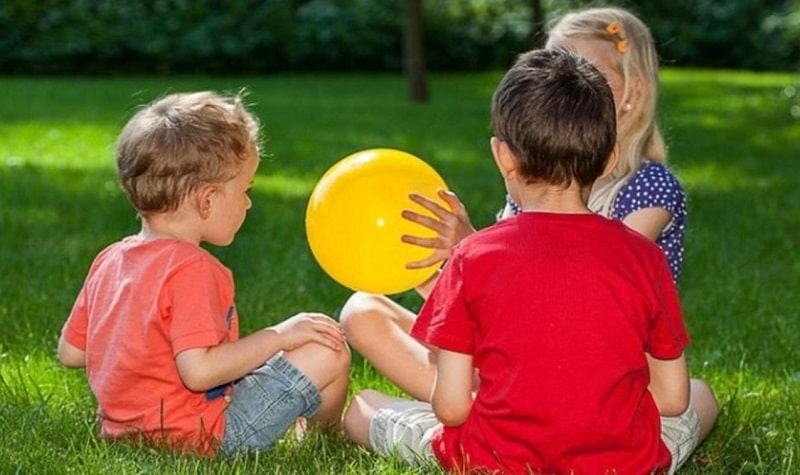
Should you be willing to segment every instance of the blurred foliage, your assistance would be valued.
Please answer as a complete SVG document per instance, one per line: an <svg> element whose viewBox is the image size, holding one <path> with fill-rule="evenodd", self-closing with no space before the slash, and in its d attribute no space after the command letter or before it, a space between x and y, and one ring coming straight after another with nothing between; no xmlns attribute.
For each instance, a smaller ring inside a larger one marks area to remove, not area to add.
<svg viewBox="0 0 800 475"><path fill-rule="evenodd" d="M625 1L628 7L639 15L649 26L659 45L663 60L668 64L687 65L714 68L734 68L758 70L787 70L795 68L800 57L800 1L772 0L674 0L669 2L649 1Z"/></svg>
<svg viewBox="0 0 800 475"><path fill-rule="evenodd" d="M0 73L67 73L90 74L123 73L260 73L282 71L401 71L404 0L150 0L3 0L0 4ZM651 27L665 64L700 67L787 70L795 68L800 52L800 0L620 0L615 3L633 10ZM530 47L531 27L531 0L429 0L424 2L428 68L440 71L469 71L505 68L517 53ZM575 7L608 3L601 1L541 0L549 20Z"/></svg>

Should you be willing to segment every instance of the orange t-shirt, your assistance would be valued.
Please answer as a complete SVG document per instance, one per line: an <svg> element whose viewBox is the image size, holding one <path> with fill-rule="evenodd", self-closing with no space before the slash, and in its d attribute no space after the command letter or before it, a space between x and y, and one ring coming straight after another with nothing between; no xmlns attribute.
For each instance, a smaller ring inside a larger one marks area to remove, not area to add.
<svg viewBox="0 0 800 475"><path fill-rule="evenodd" d="M106 248L95 259L63 330L65 341L86 352L86 370L89 383L98 403L98 415L101 421L101 437L139 436L157 443L165 443L177 449L210 455L214 453L224 433L226 401L218 392L196 393L185 387L178 372L174 357L186 349L216 346L221 343L238 340L238 319L234 304L234 287L232 273L212 255L198 246L172 239L145 240L139 236L131 236Z"/></svg>

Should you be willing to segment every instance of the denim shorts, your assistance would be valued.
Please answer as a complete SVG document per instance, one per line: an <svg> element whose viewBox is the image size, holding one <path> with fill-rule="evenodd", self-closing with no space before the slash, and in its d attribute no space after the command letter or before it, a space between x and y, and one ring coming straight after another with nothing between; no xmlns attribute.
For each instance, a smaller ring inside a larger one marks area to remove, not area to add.
<svg viewBox="0 0 800 475"><path fill-rule="evenodd" d="M222 442L222 451L227 455L243 452L270 449L276 441L282 438L300 415L309 419L318 412L321 404L320 392L308 377L280 355L276 355L264 364L235 383L231 395L231 401L226 411L226 424Z"/></svg>

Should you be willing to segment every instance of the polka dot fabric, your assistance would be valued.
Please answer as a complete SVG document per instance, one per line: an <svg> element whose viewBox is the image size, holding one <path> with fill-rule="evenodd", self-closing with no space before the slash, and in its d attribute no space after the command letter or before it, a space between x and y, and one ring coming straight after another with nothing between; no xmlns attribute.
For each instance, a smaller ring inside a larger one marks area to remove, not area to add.
<svg viewBox="0 0 800 475"><path fill-rule="evenodd" d="M650 161L645 161L618 194L613 205L611 215L613 219L622 220L635 211L646 208L657 207L663 208L672 214L672 219L656 241L666 255L672 274L673 280L677 287L683 261L685 228L687 219L686 196L676 176L664 165Z"/></svg>

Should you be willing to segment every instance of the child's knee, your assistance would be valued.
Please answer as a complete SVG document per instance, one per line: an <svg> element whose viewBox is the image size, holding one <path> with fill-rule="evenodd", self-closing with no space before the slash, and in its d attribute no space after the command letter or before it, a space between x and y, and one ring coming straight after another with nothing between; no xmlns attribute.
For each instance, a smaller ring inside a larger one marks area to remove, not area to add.
<svg viewBox="0 0 800 475"><path fill-rule="evenodd" d="M351 362L351 352L347 344L341 350L335 350L329 347L319 344L311 343L316 346L317 353L314 359L321 367L322 373L331 375L336 379L342 376L349 377L349 369Z"/></svg>
<svg viewBox="0 0 800 475"><path fill-rule="evenodd" d="M357 333L359 328L373 315L379 307L379 300L381 297L374 295L361 292L356 292L350 296L344 305L340 313L339 322L346 334L350 337L353 333Z"/></svg>

